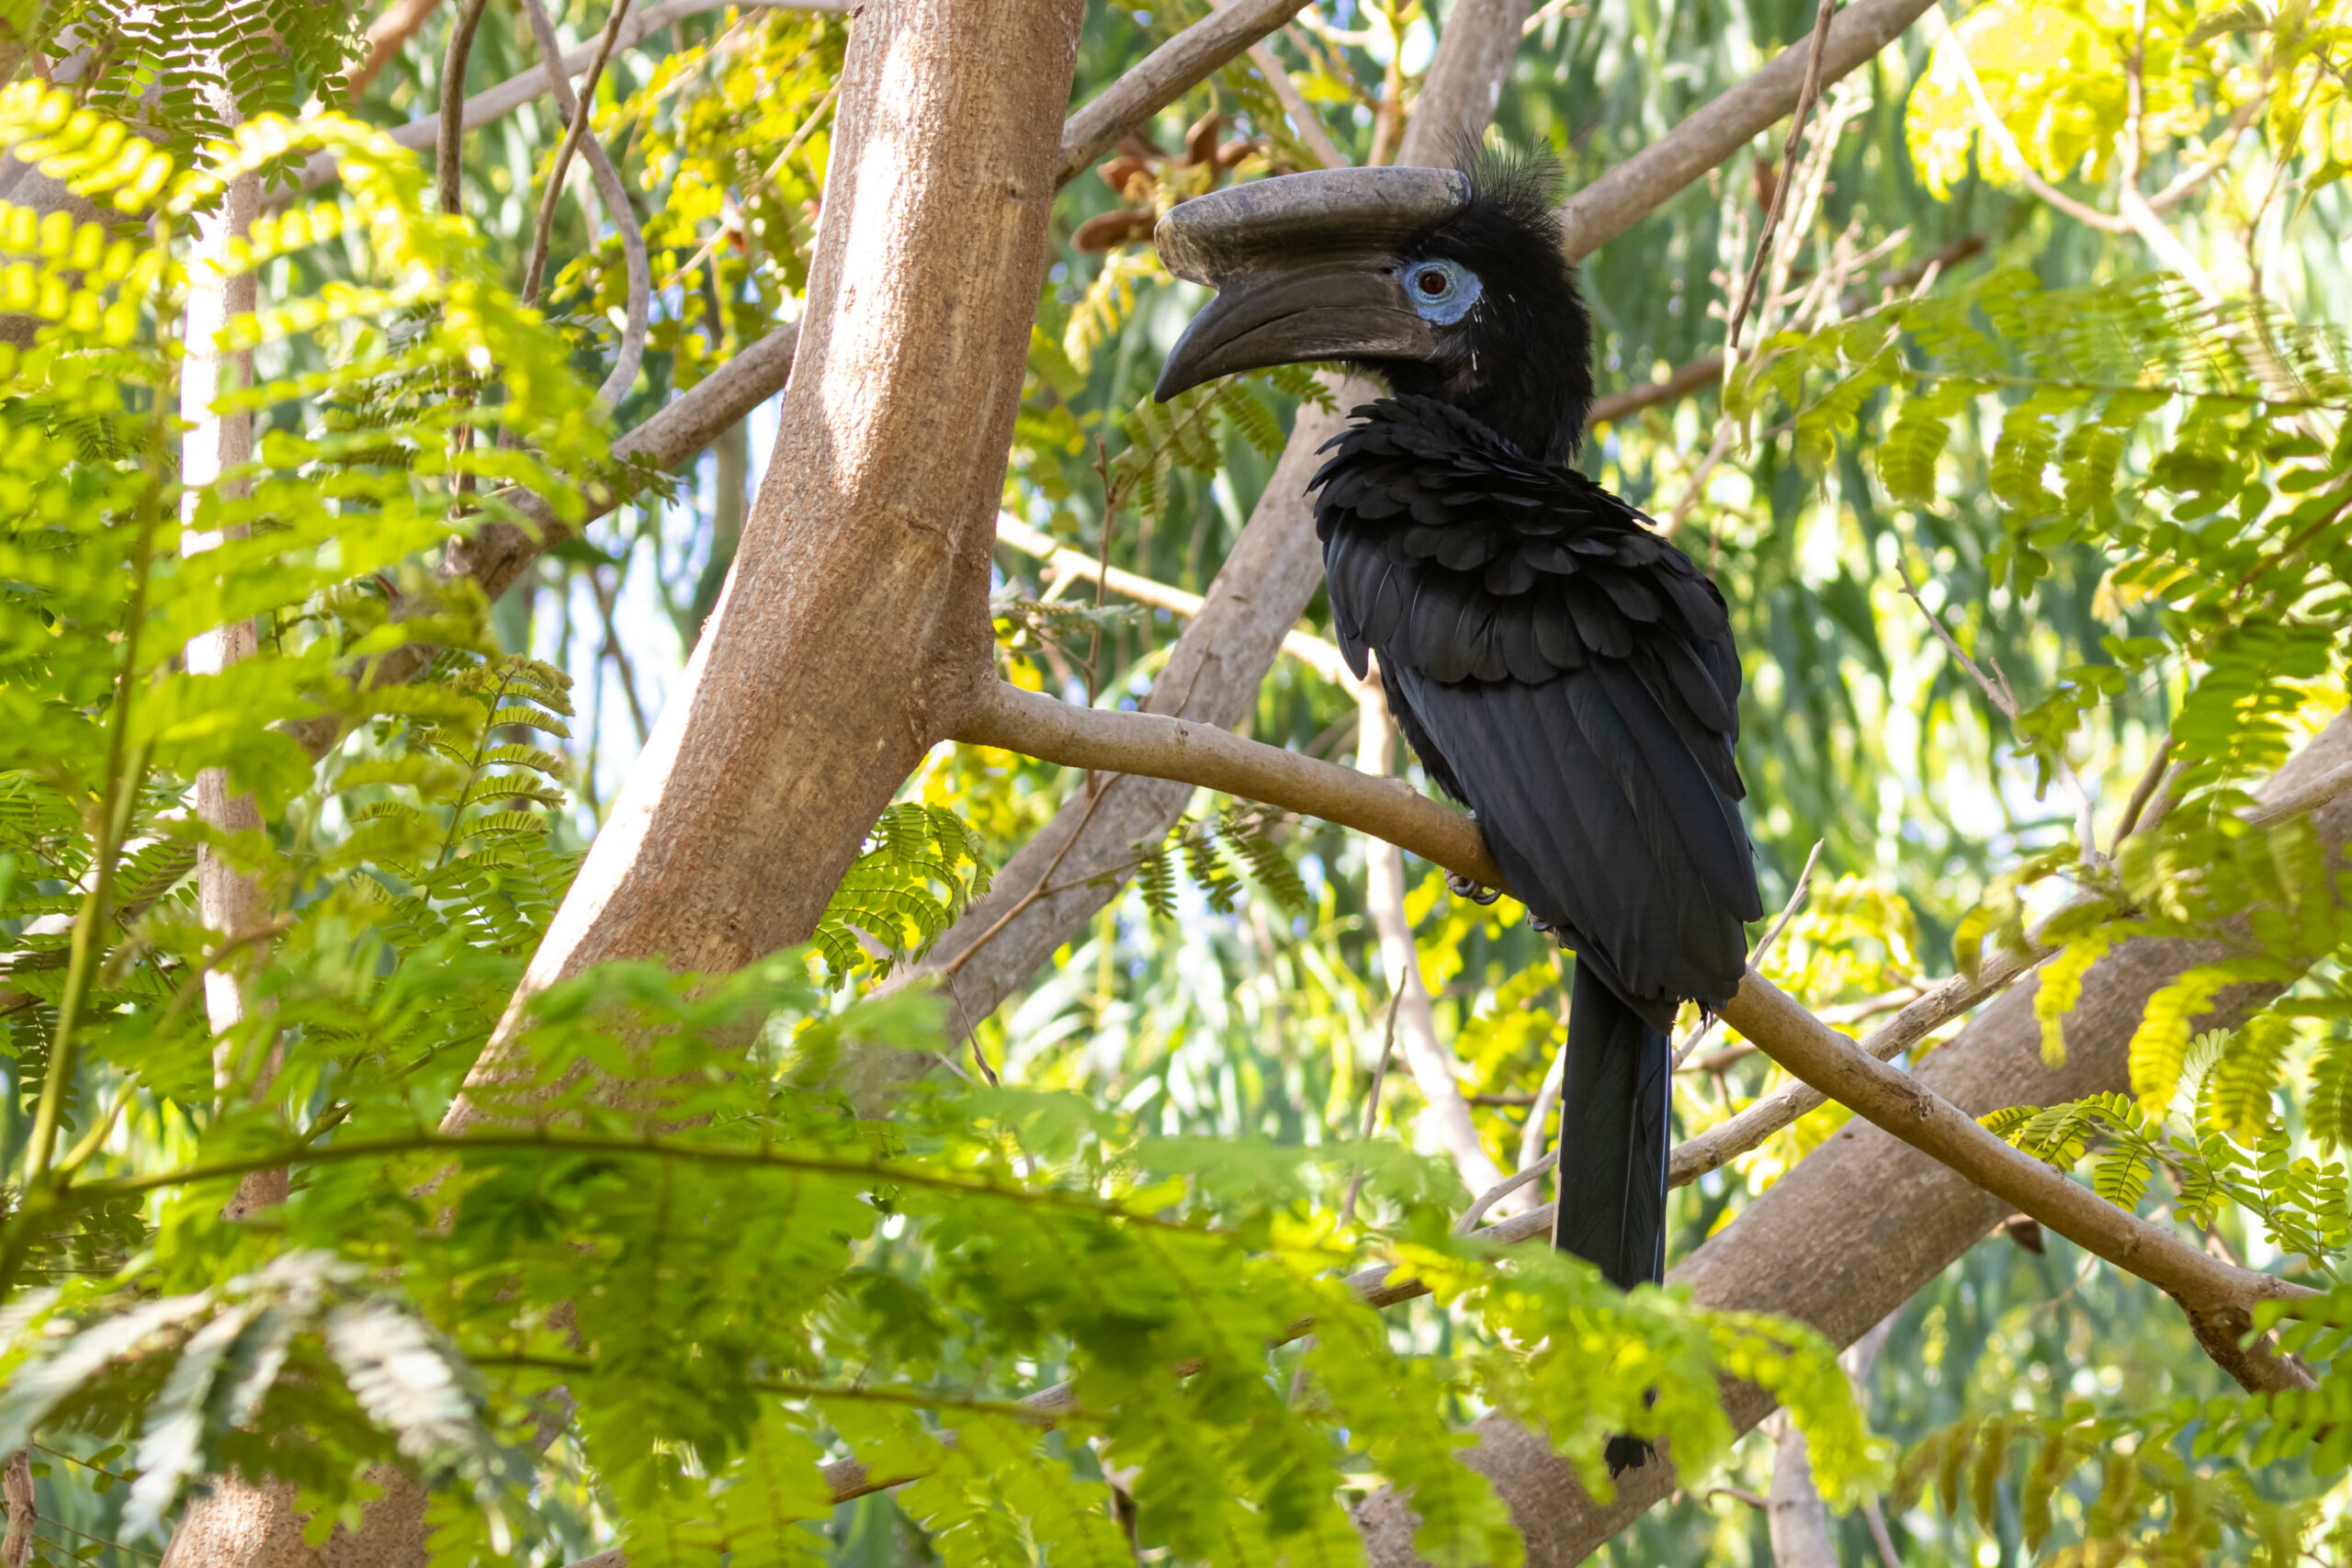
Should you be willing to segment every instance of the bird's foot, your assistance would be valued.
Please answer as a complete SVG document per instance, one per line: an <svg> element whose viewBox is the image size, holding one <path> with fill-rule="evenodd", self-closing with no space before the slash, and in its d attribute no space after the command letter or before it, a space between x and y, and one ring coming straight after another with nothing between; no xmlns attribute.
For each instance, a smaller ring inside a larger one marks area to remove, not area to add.
<svg viewBox="0 0 2352 1568"><path fill-rule="evenodd" d="M1530 915L1529 921L1531 928L1539 932L1550 932L1555 929L1551 922L1539 916Z"/></svg>
<svg viewBox="0 0 2352 1568"><path fill-rule="evenodd" d="M1447 886L1453 895L1469 899L1482 906L1493 905L1500 896L1498 889L1484 886L1468 877L1453 873L1448 873L1446 878Z"/></svg>

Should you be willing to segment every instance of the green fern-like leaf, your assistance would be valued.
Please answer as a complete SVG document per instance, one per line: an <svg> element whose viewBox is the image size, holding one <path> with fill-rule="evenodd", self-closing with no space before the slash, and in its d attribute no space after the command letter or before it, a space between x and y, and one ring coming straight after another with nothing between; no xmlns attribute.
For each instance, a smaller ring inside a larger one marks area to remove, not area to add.
<svg viewBox="0 0 2352 1568"><path fill-rule="evenodd" d="M2041 1055L2044 1065L2054 1070L2063 1067L2066 1057L2063 1019L2079 1001L2086 976L2112 945L2107 935L2096 933L2071 942L2042 967L2033 1002L2034 1015L2041 1029ZM2163 1097L2169 1100L2171 1086L2166 1084Z"/></svg>
<svg viewBox="0 0 2352 1568"><path fill-rule="evenodd" d="M2199 1120L2208 1127L2247 1142L2258 1136L2272 1122L2272 1095L2296 1035L2292 1020L2271 1012L2256 1016L2230 1035L2205 1082ZM2352 1104L2340 1109L2352 1111Z"/></svg>
<svg viewBox="0 0 2352 1568"><path fill-rule="evenodd" d="M2190 1021L2204 1010L2230 976L2217 968L2203 965L2180 975L2149 998L2127 1052L2132 1089L2143 1105L2158 1109L2169 1101L2179 1080L2191 1040Z"/></svg>

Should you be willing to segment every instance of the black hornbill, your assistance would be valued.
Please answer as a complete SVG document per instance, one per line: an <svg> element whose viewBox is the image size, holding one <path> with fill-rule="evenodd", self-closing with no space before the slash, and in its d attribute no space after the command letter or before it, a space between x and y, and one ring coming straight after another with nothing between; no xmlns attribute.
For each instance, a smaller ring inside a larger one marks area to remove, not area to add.
<svg viewBox="0 0 2352 1568"><path fill-rule="evenodd" d="M1162 400L1216 376L1279 364L1337 359L1385 380L1394 395L1358 408L1312 482L1339 642L1359 676L1375 651L1391 708L1434 784L1472 808L1491 852L1536 921L1577 953L1562 1087L1555 1245L1594 1263L1620 1288L1663 1277L1669 1024L1683 999L1720 1008L1736 991L1745 964L1744 923L1762 914L1734 755L1740 671L1722 595L1637 510L1570 467L1593 396L1589 321L1560 243L1549 162L1485 152L1455 169L1347 169L1283 176L1218 191L1172 209L1156 236L1170 271L1217 289L1170 354L1156 390Z"/></svg>

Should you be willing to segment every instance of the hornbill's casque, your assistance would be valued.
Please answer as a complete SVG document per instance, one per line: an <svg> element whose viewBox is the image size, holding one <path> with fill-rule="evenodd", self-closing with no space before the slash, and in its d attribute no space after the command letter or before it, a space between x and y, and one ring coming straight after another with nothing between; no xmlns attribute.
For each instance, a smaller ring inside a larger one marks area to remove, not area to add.
<svg viewBox="0 0 2352 1568"><path fill-rule="evenodd" d="M1549 163L1487 152L1462 170L1390 167L1299 174L1225 189L1173 208L1158 225L1158 248L1170 272L1217 289L1170 354L1156 390L1161 400L1220 375L1280 364L1336 359L1386 381L1394 395L1358 408L1313 482L1338 640L1359 676L1376 652L1389 705L1433 783L1473 810L1491 853L1535 919L1577 953L1562 1084L1555 1245L1592 1262L1620 1288L1663 1277L1670 1022L1685 998L1716 1009L1731 999L1745 969L1744 923L1762 914L1734 757L1740 671L1721 594L1639 512L1570 467L1591 400L1590 326L1554 216ZM1638 1462L1639 1446L1621 1439L1611 1461Z"/></svg>

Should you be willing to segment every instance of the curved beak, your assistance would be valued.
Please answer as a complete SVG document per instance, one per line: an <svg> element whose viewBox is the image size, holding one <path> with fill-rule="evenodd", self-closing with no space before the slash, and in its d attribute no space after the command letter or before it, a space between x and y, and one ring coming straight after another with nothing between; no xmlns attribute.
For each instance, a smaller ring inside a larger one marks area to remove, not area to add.
<svg viewBox="0 0 2352 1568"><path fill-rule="evenodd" d="M1327 359L1429 358L1436 352L1435 339L1391 270L1374 264L1340 261L1231 276L1190 323L1163 367L1153 395L1160 402L1204 382L1242 370Z"/></svg>
<svg viewBox="0 0 2352 1568"><path fill-rule="evenodd" d="M1466 177L1453 170L1386 167L1331 170L1282 176L1215 192L1175 207L1159 221L1155 237L1161 257L1172 274L1216 288L1217 295L1193 321L1168 359L1154 392L1159 401L1217 377L1246 369L1325 359L1427 359L1437 352L1429 324L1415 311L1396 274L1399 253L1459 212L1469 194Z"/></svg>

